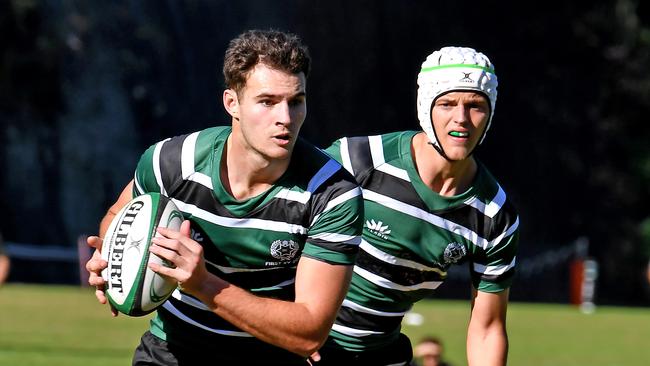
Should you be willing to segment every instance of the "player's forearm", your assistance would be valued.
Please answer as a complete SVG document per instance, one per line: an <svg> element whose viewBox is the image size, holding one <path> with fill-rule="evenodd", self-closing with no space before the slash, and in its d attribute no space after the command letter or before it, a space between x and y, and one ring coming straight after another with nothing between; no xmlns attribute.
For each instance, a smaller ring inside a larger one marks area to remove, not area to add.
<svg viewBox="0 0 650 366"><path fill-rule="evenodd" d="M320 347L327 337L331 324L328 319L316 315L304 304L256 296L243 289L228 283L212 275L209 280L205 281L199 293L194 294L216 314L241 329L261 340L306 357L310 355Z"/></svg>
<svg viewBox="0 0 650 366"><path fill-rule="evenodd" d="M112 220L119 211L123 207L132 199L133 181L130 181L125 187L121 193L117 200L108 210L102 219L99 226L99 237L103 238Z"/></svg>
<svg viewBox="0 0 650 366"><path fill-rule="evenodd" d="M4 255L0 255L0 284L5 282L8 276L10 268L10 260L8 256Z"/></svg>
<svg viewBox="0 0 650 366"><path fill-rule="evenodd" d="M104 238L105 233L106 233L111 222L115 215L110 209L105 215L100 222L99 228L99 232L98 234L100 238Z"/></svg>
<svg viewBox="0 0 650 366"><path fill-rule="evenodd" d="M507 364L508 342L507 334L504 326L497 325L484 329L473 329L470 323L467 340L467 357L469 366L503 366Z"/></svg>

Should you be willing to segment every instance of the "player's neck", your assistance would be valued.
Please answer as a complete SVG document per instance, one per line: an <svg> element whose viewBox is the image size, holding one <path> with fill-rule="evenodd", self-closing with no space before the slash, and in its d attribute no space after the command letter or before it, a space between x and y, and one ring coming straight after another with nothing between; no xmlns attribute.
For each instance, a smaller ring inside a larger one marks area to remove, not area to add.
<svg viewBox="0 0 650 366"><path fill-rule="evenodd" d="M222 183L225 189L237 200L244 200L258 195L269 189L285 172L289 164L290 159L277 160L267 159L254 150L245 148L245 144L241 144L232 133L227 140L223 151L223 155L220 160L220 174Z"/></svg>
<svg viewBox="0 0 650 366"><path fill-rule="evenodd" d="M439 154L428 142L428 138L424 133L420 133L413 138L411 147L415 166L422 181L433 191L443 196L451 196L460 194L466 191L471 186L477 171L477 164L473 157L458 161L449 161Z"/></svg>

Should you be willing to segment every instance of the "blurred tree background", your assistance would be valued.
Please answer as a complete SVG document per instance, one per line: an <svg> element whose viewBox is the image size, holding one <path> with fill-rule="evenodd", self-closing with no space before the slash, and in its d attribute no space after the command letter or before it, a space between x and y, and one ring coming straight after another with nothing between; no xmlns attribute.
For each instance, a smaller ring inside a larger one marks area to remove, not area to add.
<svg viewBox="0 0 650 366"><path fill-rule="evenodd" d="M313 56L313 69L308 85L309 113L301 135L323 147L338 137L418 128L415 105L416 79L420 64L432 50L447 45L466 45L486 53L495 65L500 84L494 124L476 155L488 165L520 210L522 230L519 279L512 291L513 300L566 302L568 298L568 265L576 238L588 238L588 254L600 263L597 294L599 304L650 305L650 292L645 275L650 253L650 142L650 122L650 3L639 0L603 0L587 2L547 2L506 4L460 0L452 2L413 0L306 1L296 0L263 1L135 0L94 1L56 0L9 0L0 2L0 159L3 175L0 181L0 228L8 242L76 247L76 236L96 232L100 218L130 178L140 154L148 145L167 137L230 122L221 105L223 53L229 40L248 28L274 28L301 34ZM22 269L19 262L12 279L45 281L34 268ZM453 281L441 291L442 296L463 296L468 288L457 289Z"/></svg>

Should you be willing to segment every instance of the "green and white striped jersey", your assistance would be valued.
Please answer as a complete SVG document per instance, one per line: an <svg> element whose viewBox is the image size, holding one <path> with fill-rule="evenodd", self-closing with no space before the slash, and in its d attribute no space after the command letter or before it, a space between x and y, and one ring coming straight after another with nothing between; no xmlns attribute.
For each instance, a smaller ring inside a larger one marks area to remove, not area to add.
<svg viewBox="0 0 650 366"><path fill-rule="evenodd" d="M431 294L446 279L448 270L452 264L469 262L472 283L479 291L497 292L510 287L515 269L515 260L518 243L518 215L502 189L485 167L479 163L477 175L471 187L464 193L451 197L441 196L429 189L419 177L411 152L411 142L416 130L375 136L343 138L335 142L327 151L355 176L362 188L365 207L365 223L359 252L350 289L339 313L326 346L341 347L354 351L379 348L395 340L399 334L401 321L414 303Z"/></svg>
<svg viewBox="0 0 650 366"><path fill-rule="evenodd" d="M203 246L206 265L209 271L229 282L261 296L289 300L294 300L294 285L297 263L304 256L335 264L353 264L357 254L363 222L363 202L360 189L354 179L340 164L317 148L300 139L296 143L288 169L269 190L253 198L238 201L225 190L220 179L220 162L225 143L231 132L231 127L216 127L165 140L150 147L142 156L135 174L133 195L149 192L159 192L171 198L191 224L193 239ZM267 357L288 363L299 356L259 341L216 315L198 300L177 289L158 311L151 323L151 333L171 343L192 349L202 348L213 349L217 355L236 355L240 361L245 353L246 359Z"/></svg>

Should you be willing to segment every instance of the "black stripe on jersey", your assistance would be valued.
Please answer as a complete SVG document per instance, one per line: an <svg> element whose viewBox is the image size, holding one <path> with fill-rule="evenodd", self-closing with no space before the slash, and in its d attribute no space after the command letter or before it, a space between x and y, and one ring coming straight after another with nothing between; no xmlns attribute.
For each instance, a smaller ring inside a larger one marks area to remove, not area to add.
<svg viewBox="0 0 650 366"><path fill-rule="evenodd" d="M173 193L168 193L175 198L187 203L192 204L205 211L223 217L233 218L237 217L228 210L215 198L211 189L193 181L184 181L182 184L176 187ZM267 203L257 208L244 216L243 218L253 218L267 220L278 221L280 216L283 222L308 227L307 217L303 214L307 207L299 202L281 199L274 199Z"/></svg>
<svg viewBox="0 0 650 366"><path fill-rule="evenodd" d="M359 136L347 138L349 155L349 156L354 175L358 182L361 183L367 171L374 167L372 160L371 150L370 148L368 136Z"/></svg>
<svg viewBox="0 0 650 366"><path fill-rule="evenodd" d="M181 183L182 179L181 158L182 147L184 142L188 135L184 135L180 136L177 136L164 142L160 151L159 160L161 177L166 192L174 191L174 187ZM156 164L155 160L153 163Z"/></svg>
<svg viewBox="0 0 650 366"><path fill-rule="evenodd" d="M389 332L393 331L400 326L403 316L382 316L359 312L347 307L342 306L339 311L337 316L336 323L345 326L356 329Z"/></svg>
<svg viewBox="0 0 650 366"><path fill-rule="evenodd" d="M215 198L211 189L195 182L186 180L176 186L172 192L168 191L169 195L185 203L191 204L205 211L219 216L232 218L234 216Z"/></svg>
<svg viewBox="0 0 650 366"><path fill-rule="evenodd" d="M245 272L223 273L213 266L208 265L207 267L210 272L227 281L237 286L247 289L263 288L275 286L281 283L289 280L295 278L296 267L278 268L270 270L250 272ZM294 285L293 283L284 287L293 289Z"/></svg>
<svg viewBox="0 0 650 366"><path fill-rule="evenodd" d="M311 208L310 221L323 212L327 205L330 201L357 188L358 186L349 172L342 168L334 174L322 184L319 187L315 192L313 192L310 201L312 203Z"/></svg>
<svg viewBox="0 0 650 366"><path fill-rule="evenodd" d="M347 254L356 254L359 250L359 245L352 245L348 243L334 242L326 241L318 239L308 239L309 242L317 246L331 250L335 252Z"/></svg>
<svg viewBox="0 0 650 366"><path fill-rule="evenodd" d="M427 212L429 211L427 207L419 196L412 183L383 172L382 171L374 170L361 185L365 189L384 195L396 200Z"/></svg>
<svg viewBox="0 0 650 366"><path fill-rule="evenodd" d="M280 221L305 227L309 227L308 217L305 213L307 206L302 203L294 201L277 198L274 199L261 206L256 208L246 215L244 216L247 218L253 218L274 221Z"/></svg>
<svg viewBox="0 0 650 366"><path fill-rule="evenodd" d="M517 221L517 214L514 207L507 199L504 204L494 218L490 218L475 208L470 206L456 207L445 212L436 212L437 215L444 219L463 226L475 232L485 239L489 241L493 240L511 227Z"/></svg>
<svg viewBox="0 0 650 366"><path fill-rule="evenodd" d="M477 272L482 280L491 282L504 281L505 281L514 276L515 272L515 267L513 267L508 270L502 274L500 275L491 275L481 274Z"/></svg>
<svg viewBox="0 0 650 366"><path fill-rule="evenodd" d="M423 271L416 269L398 265L389 264L378 259L361 249L357 257L356 265L374 274L398 284L405 286L410 286L432 281L443 281L446 277L434 271Z"/></svg>

